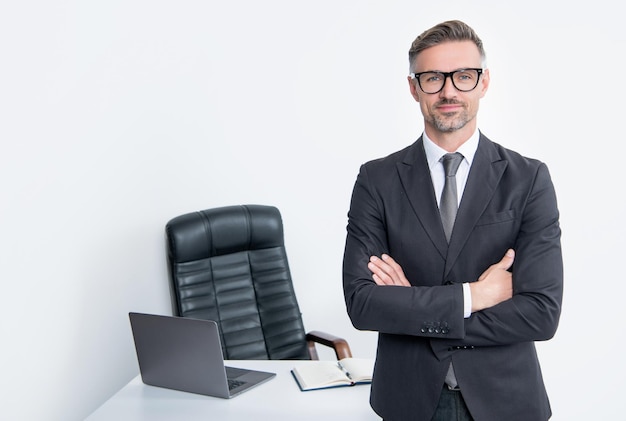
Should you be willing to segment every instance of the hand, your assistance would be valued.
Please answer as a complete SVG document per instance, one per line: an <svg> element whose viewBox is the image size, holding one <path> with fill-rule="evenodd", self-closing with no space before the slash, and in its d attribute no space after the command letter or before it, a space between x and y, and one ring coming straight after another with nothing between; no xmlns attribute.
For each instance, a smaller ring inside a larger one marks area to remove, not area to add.
<svg viewBox="0 0 626 421"><path fill-rule="evenodd" d="M384 253L379 259L377 256L371 256L368 264L368 268L372 272L372 276L377 285L383 286L384 285L393 285L410 287L411 285L406 278L400 265L390 256Z"/></svg>
<svg viewBox="0 0 626 421"><path fill-rule="evenodd" d="M514 250L508 249L501 261L491 266L484 272L480 276L477 281L469 284L472 298L472 312L478 311L495 306L495 305L512 298L512 273L508 271L514 262L515 254Z"/></svg>

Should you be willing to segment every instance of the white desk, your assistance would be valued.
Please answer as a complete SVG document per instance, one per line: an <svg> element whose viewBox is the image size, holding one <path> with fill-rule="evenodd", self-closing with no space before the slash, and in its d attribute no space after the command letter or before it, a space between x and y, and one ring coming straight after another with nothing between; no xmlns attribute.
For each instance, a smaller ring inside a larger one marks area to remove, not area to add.
<svg viewBox="0 0 626 421"><path fill-rule="evenodd" d="M329 419L336 420L381 421L369 405L370 385L365 385L301 392L289 371L296 365L311 363L306 361L226 361L228 366L256 369L278 373L275 378L231 399L221 399L155 387L143 384L139 375L135 378L88 417L86 421L113 420L183 420L187 421L200 420L296 420L300 421Z"/></svg>

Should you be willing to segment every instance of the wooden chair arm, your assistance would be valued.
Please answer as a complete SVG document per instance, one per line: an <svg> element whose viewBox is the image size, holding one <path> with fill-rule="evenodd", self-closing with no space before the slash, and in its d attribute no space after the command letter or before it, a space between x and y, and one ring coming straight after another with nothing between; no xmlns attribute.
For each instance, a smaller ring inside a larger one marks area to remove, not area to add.
<svg viewBox="0 0 626 421"><path fill-rule="evenodd" d="M317 343L333 348L338 360L349 357L353 357L349 345L345 339L320 331L310 331L306 335L307 344L310 356L312 360L317 360L319 359L315 345Z"/></svg>

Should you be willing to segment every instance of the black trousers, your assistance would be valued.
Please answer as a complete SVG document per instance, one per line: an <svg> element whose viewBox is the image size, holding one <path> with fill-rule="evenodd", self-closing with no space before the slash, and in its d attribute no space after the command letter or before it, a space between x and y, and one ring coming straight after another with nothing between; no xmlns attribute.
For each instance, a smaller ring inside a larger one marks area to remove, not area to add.
<svg viewBox="0 0 626 421"><path fill-rule="evenodd" d="M451 390L445 385L444 385L437 408L431 421L474 421L466 405L460 390Z"/></svg>
<svg viewBox="0 0 626 421"><path fill-rule="evenodd" d="M431 421L474 421L465 403L460 390L450 390L445 384L444 386L435 413Z"/></svg>

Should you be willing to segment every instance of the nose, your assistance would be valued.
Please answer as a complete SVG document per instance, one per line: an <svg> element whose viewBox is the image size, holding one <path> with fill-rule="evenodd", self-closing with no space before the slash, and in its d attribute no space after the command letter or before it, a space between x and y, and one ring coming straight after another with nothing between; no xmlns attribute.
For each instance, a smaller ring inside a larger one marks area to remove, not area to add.
<svg viewBox="0 0 626 421"><path fill-rule="evenodd" d="M452 77L453 76L449 74L444 76L444 84L440 92L439 93L441 97L449 98L450 97L455 97L457 93L457 90L453 83Z"/></svg>

